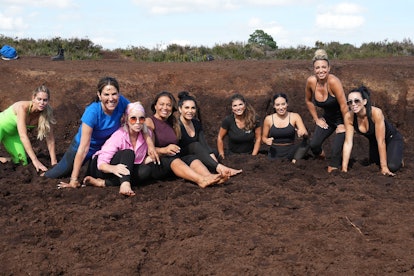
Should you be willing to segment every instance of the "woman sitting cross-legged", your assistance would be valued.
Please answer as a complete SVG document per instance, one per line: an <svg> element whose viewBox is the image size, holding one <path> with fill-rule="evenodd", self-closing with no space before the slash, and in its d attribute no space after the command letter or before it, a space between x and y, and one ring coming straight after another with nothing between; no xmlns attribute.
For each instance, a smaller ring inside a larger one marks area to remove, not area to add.
<svg viewBox="0 0 414 276"><path fill-rule="evenodd" d="M111 186L120 186L119 193L128 196L134 196L135 192L132 190L131 185L150 178L151 174L151 167L144 163L151 162L147 154L148 147L144 137L143 133L148 133L145 123L145 112L144 108L140 102L136 102L128 104L124 117L125 123L107 140L99 151L95 153L89 165L88 172L89 175L84 178L83 183L89 185L100 187Z"/></svg>

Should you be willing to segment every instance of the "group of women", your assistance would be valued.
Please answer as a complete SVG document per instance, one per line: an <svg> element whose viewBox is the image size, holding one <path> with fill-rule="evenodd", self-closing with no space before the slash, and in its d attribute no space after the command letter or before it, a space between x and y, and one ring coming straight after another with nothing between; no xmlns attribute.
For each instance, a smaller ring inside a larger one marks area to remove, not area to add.
<svg viewBox="0 0 414 276"><path fill-rule="evenodd" d="M98 82L96 100L86 107L77 133L59 163L56 158L54 137L51 125L56 123L49 103L51 92L43 85L34 90L31 101L19 101L0 113L0 140L11 157L0 157L2 163L9 161L28 165L27 154L38 172L49 178L71 177L68 182L62 181L57 188L74 188L83 185L90 185L99 187L118 186L121 194L128 196L135 195L131 185L150 178L163 179L174 175L192 182L203 188L211 185L224 183L231 177L239 174L243 170L228 167L219 162L231 154L258 154L262 143L269 146L268 155L270 159L288 159L294 163L305 156L309 149L315 157L325 158L322 143L335 132L328 172L338 169L347 172L352 148L354 131L369 138L369 159L380 166L382 174L392 176L403 164L403 137L385 118L380 108L371 106L369 90L363 86L350 92L347 100L340 80L330 73L329 58L324 50L317 50L313 59L314 74L307 79L305 91L305 102L316 125L311 138L299 113L288 112L288 96L282 92L273 96L272 103L274 113L266 116L262 124L255 110L241 94L235 94L231 99L231 114L223 119L217 138L217 151L210 148L204 134L199 107L195 98L187 92L178 93L178 103L170 92L164 91L156 95L151 105L152 115L147 115L141 102L131 102L122 95L117 80L111 77L104 77ZM37 126L39 139L46 138L52 168L48 170L37 158L26 132ZM81 183L79 170L88 162L88 173ZM321 108L325 112L319 117L317 108ZM223 146L226 136L228 147ZM179 111L179 117L174 116L175 111ZM300 138L302 142L296 142L296 137Z"/></svg>

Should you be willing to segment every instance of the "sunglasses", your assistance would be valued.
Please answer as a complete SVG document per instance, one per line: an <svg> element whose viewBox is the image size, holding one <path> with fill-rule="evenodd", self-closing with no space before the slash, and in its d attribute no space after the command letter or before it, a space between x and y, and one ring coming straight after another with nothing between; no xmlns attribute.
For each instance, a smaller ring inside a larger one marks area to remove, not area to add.
<svg viewBox="0 0 414 276"><path fill-rule="evenodd" d="M145 123L145 117L143 116L138 117L134 116L130 116L132 117L128 117L130 118L128 119L130 124L136 124L138 122L141 124Z"/></svg>
<svg viewBox="0 0 414 276"><path fill-rule="evenodd" d="M353 103L358 104L360 104L362 101L359 99L354 99L352 100L353 99L347 101L347 105L349 105L349 106L353 104Z"/></svg>

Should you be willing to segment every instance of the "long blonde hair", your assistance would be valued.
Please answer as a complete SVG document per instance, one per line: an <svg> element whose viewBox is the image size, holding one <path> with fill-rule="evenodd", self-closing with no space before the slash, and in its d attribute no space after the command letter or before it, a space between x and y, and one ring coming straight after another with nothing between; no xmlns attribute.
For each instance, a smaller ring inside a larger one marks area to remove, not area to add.
<svg viewBox="0 0 414 276"><path fill-rule="evenodd" d="M45 109L40 113L38 121L38 133L37 137L39 140L43 140L49 133L51 129L51 124L56 124L56 120L54 119L52 106L51 108L50 103L49 101ZM35 97L38 93L43 92L47 94L48 96L48 100L50 100L50 92L48 88L44 85L40 86L34 90L32 96Z"/></svg>

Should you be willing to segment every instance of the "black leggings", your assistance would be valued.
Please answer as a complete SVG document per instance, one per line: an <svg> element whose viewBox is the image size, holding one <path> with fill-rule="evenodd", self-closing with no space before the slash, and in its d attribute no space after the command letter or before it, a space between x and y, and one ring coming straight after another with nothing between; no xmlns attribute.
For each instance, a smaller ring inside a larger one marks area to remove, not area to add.
<svg viewBox="0 0 414 276"><path fill-rule="evenodd" d="M327 129L324 129L318 126L316 128L313 134L310 143L310 147L312 152L316 157L322 153L322 144L331 134L335 132L336 128L329 125ZM342 163L342 150L345 138L345 132L341 133L336 133L332 146L332 151L330 160L329 164L331 167L340 168Z"/></svg>
<svg viewBox="0 0 414 276"><path fill-rule="evenodd" d="M213 159L210 155L210 153L207 148L203 147L201 143L197 142L193 142L185 147L181 152L182 155L195 155L197 159L198 159L211 171L217 172L216 171L216 169L218 165L218 162Z"/></svg>
<svg viewBox="0 0 414 276"><path fill-rule="evenodd" d="M134 164L135 154L131 149L117 151L109 163L112 165L122 164L126 165L130 172L130 175L123 175L119 177L111 173L105 173L99 170L97 166L97 156L94 157L89 164L88 170L88 174L95 178L100 178L105 180L105 186L120 186L120 184L127 181L136 186L139 181L143 181L149 179L151 175L151 167L145 164Z"/></svg>
<svg viewBox="0 0 414 276"><path fill-rule="evenodd" d="M401 168L402 164L403 154L403 150L404 144L402 135L398 132L390 138L386 139L387 164L388 167L391 172L396 172ZM380 166L380 160L379 156L378 145L376 139L371 139L369 145L369 159L371 163L375 163Z"/></svg>

